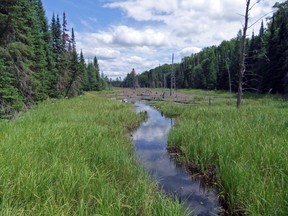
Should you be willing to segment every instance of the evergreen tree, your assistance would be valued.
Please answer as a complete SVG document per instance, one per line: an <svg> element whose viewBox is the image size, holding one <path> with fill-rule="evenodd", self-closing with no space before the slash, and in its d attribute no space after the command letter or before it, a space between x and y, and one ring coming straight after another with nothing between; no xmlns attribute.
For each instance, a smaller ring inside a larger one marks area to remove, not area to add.
<svg viewBox="0 0 288 216"><path fill-rule="evenodd" d="M76 49L76 44L75 39L74 30L72 27L71 44L72 44L71 48L72 48L70 56L70 72L71 76L69 78L69 83L67 87L66 97L69 97L82 94L81 93L81 75L79 69L78 55Z"/></svg>
<svg viewBox="0 0 288 216"><path fill-rule="evenodd" d="M262 87L262 92L265 93L271 92L274 93L278 93L282 94L286 93L286 81L288 66L287 62L288 52L288 28L287 24L288 20L287 16L288 16L287 10L288 8L288 1L281 4L276 4L275 8L278 8L277 12L273 16L268 30L269 32L269 36L267 50L267 59L266 64L264 68Z"/></svg>
<svg viewBox="0 0 288 216"><path fill-rule="evenodd" d="M19 91L18 90L15 86L15 80L10 66L11 62L9 61L10 57L8 53L2 48L0 48L0 119L4 116L10 115L14 113L15 111L19 111L22 108L23 104L23 99L20 95ZM5 55L7 55L8 59L5 59Z"/></svg>
<svg viewBox="0 0 288 216"><path fill-rule="evenodd" d="M35 11L31 1L20 0L18 1L11 1L11 3L8 7L8 17L6 20L6 26L5 30L2 34L3 40L3 46L7 51L11 58L12 65L11 65L14 69L14 76L17 83L16 84L27 105L31 105L37 100L39 99L39 94L41 94L41 86L39 78L39 74L36 73L35 68L33 71L34 62L34 58L36 54L36 50L34 45L40 44L41 42L37 34L37 25L35 21Z"/></svg>
<svg viewBox="0 0 288 216"><path fill-rule="evenodd" d="M98 61L96 57L91 65L86 67L82 51L79 60L76 48L75 37L73 28L71 39L68 33L66 15L64 11L63 16L63 22L61 26L59 17L53 14L51 24L49 29L42 2L41 0L11 0L9 1L1 1L0 12L0 97L0 117L5 114L10 114L24 106L28 107L39 101L44 100L48 97L55 97L79 95L83 89L88 90L98 90L106 86L104 79L100 78ZM91 88L88 88L88 70L89 66L94 80ZM109 79L105 77L105 80Z"/></svg>
<svg viewBox="0 0 288 216"><path fill-rule="evenodd" d="M61 25L59 15L55 19L55 15L53 15L52 20L51 27L53 46L53 51L55 59L56 67L56 73L53 81L55 82L57 95L58 97L63 96L65 96L67 92L67 88L69 84L69 76L70 78L69 69L69 58L68 60L69 55L67 50L65 48L66 45L64 43L63 38L67 38L63 36L63 32L66 34L67 33L61 30ZM62 20L66 20L66 18L64 19Z"/></svg>
<svg viewBox="0 0 288 216"><path fill-rule="evenodd" d="M60 76L60 72L62 68L61 63L61 61L63 57L62 43L61 36L61 28L60 21L58 15L55 18L55 14L53 14L51 24L50 30L51 32L52 46L53 58L52 62L54 63L53 68L54 69L51 74L50 89L50 96L51 96L56 98L60 96L59 85Z"/></svg>
<svg viewBox="0 0 288 216"><path fill-rule="evenodd" d="M98 90L96 89L97 83L96 74L96 70L93 63L89 62L87 68L88 84L88 89L86 90L91 91Z"/></svg>
<svg viewBox="0 0 288 216"><path fill-rule="evenodd" d="M81 89L85 91L88 91L89 89L88 76L87 72L87 68L83 54L82 49L80 53L79 68L79 72L81 76L82 85Z"/></svg>
<svg viewBox="0 0 288 216"><path fill-rule="evenodd" d="M38 23L42 40L43 40L43 46L46 64L46 73L42 74L41 79L42 84L44 87L46 93L51 97L55 97L57 96L56 89L56 79L57 75L55 59L53 51L53 47L51 31L49 30L48 23L47 19L45 15L45 11L41 0L35 0L36 10L38 19ZM55 18L53 14L54 20L55 23Z"/></svg>
<svg viewBox="0 0 288 216"><path fill-rule="evenodd" d="M33 65L32 63L31 69L34 73L35 79L37 83L36 88L38 88L34 90L35 94L35 100L39 101L42 100L46 99L48 96L48 81L49 83L48 77L47 62L45 50L45 45L46 43L44 39L44 33L42 30L43 28L40 17L40 13L41 8L37 8L37 2L34 0L30 0L29 5L29 7L31 11L30 13L35 14L29 18L31 19L27 21L31 24L31 26L32 44L29 46L33 48L33 55L32 59ZM41 18L44 19L42 16Z"/></svg>
<svg viewBox="0 0 288 216"><path fill-rule="evenodd" d="M101 91L101 86L100 71L97 57L95 56L93 60L93 64L95 72L94 71L96 83L94 89L99 91L100 89Z"/></svg>
<svg viewBox="0 0 288 216"><path fill-rule="evenodd" d="M69 50L70 44L70 38L68 33L66 33L70 30L67 29L67 23L66 14L67 13L63 12L63 16L62 31L62 41L63 49L67 51L71 51Z"/></svg>

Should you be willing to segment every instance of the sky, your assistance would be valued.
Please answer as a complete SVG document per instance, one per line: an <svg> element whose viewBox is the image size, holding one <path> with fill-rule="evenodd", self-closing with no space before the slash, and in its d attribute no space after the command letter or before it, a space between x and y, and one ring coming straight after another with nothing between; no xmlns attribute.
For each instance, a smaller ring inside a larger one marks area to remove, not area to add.
<svg viewBox="0 0 288 216"><path fill-rule="evenodd" d="M184 56L189 56L193 53L197 53L202 49L214 45L218 45L224 40L229 40L237 36L237 32L243 27L246 0L42 0L46 13L47 18L50 24L53 13L58 14L61 21L65 10L68 23L68 30L74 28L76 40L76 46L78 51L82 50L85 58L89 61L96 56L98 60L100 69L104 74L113 79L120 77L124 78L134 67L137 74L141 73L166 63L170 64L173 52L175 56L174 62L179 63ZM268 13L268 17L272 15L273 5L277 2L284 2L284 0L262 0L258 3L259 0L251 0L254 6L250 12L250 24L252 24ZM251 36L253 30L257 35L261 21L250 27L247 37ZM265 17L263 22L266 23Z"/></svg>

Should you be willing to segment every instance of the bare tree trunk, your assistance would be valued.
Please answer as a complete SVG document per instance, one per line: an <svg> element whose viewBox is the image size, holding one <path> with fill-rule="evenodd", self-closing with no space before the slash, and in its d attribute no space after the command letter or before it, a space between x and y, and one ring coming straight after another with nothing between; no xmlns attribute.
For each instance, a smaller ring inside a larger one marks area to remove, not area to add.
<svg viewBox="0 0 288 216"><path fill-rule="evenodd" d="M172 61L171 76L171 83L170 92L170 96L172 96L172 91L174 87L175 89L175 80L174 65L174 53L172 53Z"/></svg>
<svg viewBox="0 0 288 216"><path fill-rule="evenodd" d="M226 61L226 66L228 74L229 82L229 87L230 99L232 94L232 90L231 77L230 70L227 58Z"/></svg>
<svg viewBox="0 0 288 216"><path fill-rule="evenodd" d="M245 66L246 48L246 38L248 26L249 17L250 5L250 0L246 0L246 4L245 19L245 23L244 23L242 39L241 44L240 60L239 69L239 76L238 87L237 104L237 108L239 108L241 104L242 97L243 91L243 79L245 72L246 64Z"/></svg>

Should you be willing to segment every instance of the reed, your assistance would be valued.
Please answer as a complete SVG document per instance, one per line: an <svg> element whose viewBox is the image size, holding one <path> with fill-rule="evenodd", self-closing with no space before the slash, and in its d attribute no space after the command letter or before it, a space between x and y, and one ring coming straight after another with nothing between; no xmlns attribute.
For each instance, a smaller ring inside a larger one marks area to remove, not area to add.
<svg viewBox="0 0 288 216"><path fill-rule="evenodd" d="M239 109L225 103L210 106L204 105L194 106L181 105L170 103L157 103L157 106L167 114L177 115L174 110L179 110L175 128L171 132L169 136L169 145L179 146L185 154L186 160L192 160L200 164L204 171L210 165L215 165L217 170L217 178L218 186L226 198L230 206L230 212L235 211L244 211L249 215L287 215L288 209L288 127L288 110L287 101L277 97L250 97L244 100L243 106ZM175 107L182 106L182 108L175 109Z"/></svg>
<svg viewBox="0 0 288 216"><path fill-rule="evenodd" d="M88 93L84 96L67 100L48 101L39 105L33 110L19 116L16 120L8 122L0 122L0 215L182 215L183 213L181 205L163 196L157 189L156 184L152 182L142 168L136 164L133 154L133 146L127 133L138 125L141 120L141 116L134 113L130 105L109 100L99 97L97 93Z"/></svg>

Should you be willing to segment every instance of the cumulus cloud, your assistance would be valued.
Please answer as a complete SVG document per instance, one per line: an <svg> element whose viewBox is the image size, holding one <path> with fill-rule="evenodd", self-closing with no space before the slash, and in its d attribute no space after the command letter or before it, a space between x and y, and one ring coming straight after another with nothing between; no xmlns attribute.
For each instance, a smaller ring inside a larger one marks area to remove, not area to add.
<svg viewBox="0 0 288 216"><path fill-rule="evenodd" d="M243 15L245 8L245 0L157 0L110 0L109 3L105 3L103 7L115 9L120 9L126 18L125 24L121 22L112 23L104 29L97 31L86 33L79 33L76 35L78 48L83 49L84 54L89 57L97 55L101 70L111 77L120 76L124 76L134 68L139 73L165 63L170 63L171 59L171 52L175 53L176 62L181 60L184 56L188 56L199 51L203 48L208 46L220 44L224 40L229 40L237 35L238 30L242 28ZM263 0L253 8L250 14L250 22L251 24L265 14L269 13L277 0ZM250 29L250 35L253 28L257 34L260 23L259 21L254 27ZM82 23L88 27L88 23L82 20ZM133 26L129 25L129 21L133 21Z"/></svg>
<svg viewBox="0 0 288 216"><path fill-rule="evenodd" d="M233 28L230 24L229 29L230 31L225 32L227 38L237 34L237 31L242 28L241 23L243 18L240 14L244 14L245 4L246 2L242 0L188 0L157 0L159 1L151 0L125 0L121 1L114 1L105 5L107 7L114 8L118 8L124 11L127 16L138 21L160 21L174 34L180 37L194 34L194 38L202 34L213 34L217 31L224 29L227 23L233 23ZM262 1L254 7L250 14L250 21L252 22L259 18L262 15L270 11L276 0L268 1ZM219 43L219 41L209 41L207 45L211 43Z"/></svg>
<svg viewBox="0 0 288 216"><path fill-rule="evenodd" d="M121 52L117 50L115 50L108 48L86 48L85 53L86 57L89 58L94 58L92 57L97 56L97 58L104 60L107 60L116 59L120 57Z"/></svg>
<svg viewBox="0 0 288 216"><path fill-rule="evenodd" d="M116 8L121 8L127 15L128 16L138 21L148 21L146 20L162 21L164 17L165 17L170 15L177 9L178 1L172 0L159 0L155 1L155 0L140 0L132 1L134 0L119 1L115 1L115 0L110 3L106 4L105 7Z"/></svg>
<svg viewBox="0 0 288 216"><path fill-rule="evenodd" d="M185 47L187 48L182 48L184 49L180 50L179 54L182 58L186 56L190 56L191 54L198 53L201 49L198 47Z"/></svg>
<svg viewBox="0 0 288 216"><path fill-rule="evenodd" d="M167 46L168 44L168 40L165 35L165 34L156 30L149 28L142 30L137 30L127 26L117 26L114 30L113 37L113 41L116 43L127 46Z"/></svg>

